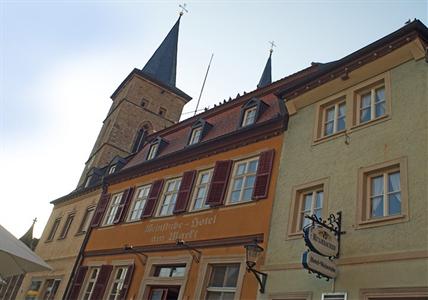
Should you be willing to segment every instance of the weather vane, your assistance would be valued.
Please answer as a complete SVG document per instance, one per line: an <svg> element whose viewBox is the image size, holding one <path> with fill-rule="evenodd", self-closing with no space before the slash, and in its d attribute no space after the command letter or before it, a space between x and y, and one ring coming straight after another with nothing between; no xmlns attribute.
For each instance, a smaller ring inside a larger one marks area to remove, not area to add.
<svg viewBox="0 0 428 300"><path fill-rule="evenodd" d="M184 13L184 12L188 13L188 9L187 11L186 6L187 6L186 3L183 3L183 5L179 4L179 7L182 9L180 13L179 13L181 17Z"/></svg>
<svg viewBox="0 0 428 300"><path fill-rule="evenodd" d="M276 47L277 47L274 41L269 41L270 46L271 44L270 52L272 53L273 52L273 48Z"/></svg>

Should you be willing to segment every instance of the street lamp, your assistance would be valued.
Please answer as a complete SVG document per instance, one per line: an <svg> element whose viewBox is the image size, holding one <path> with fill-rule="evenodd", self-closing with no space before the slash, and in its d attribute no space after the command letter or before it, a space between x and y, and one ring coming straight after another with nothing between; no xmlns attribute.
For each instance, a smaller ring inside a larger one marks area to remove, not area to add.
<svg viewBox="0 0 428 300"><path fill-rule="evenodd" d="M262 247L257 244L257 241L254 241L251 243L243 246L246 250L246 259L247 271L253 273L259 283L260 287L260 293L264 293L267 278L267 274L259 271L253 268L256 266L257 260L259 256L264 250Z"/></svg>

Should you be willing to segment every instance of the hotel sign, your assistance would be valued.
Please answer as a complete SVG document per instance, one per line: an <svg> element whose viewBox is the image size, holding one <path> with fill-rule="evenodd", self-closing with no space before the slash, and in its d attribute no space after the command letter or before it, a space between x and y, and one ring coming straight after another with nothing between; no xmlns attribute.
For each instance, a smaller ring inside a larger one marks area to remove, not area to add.
<svg viewBox="0 0 428 300"><path fill-rule="evenodd" d="M334 260L339 257L340 251L340 245L341 235L345 233L341 228L342 213L338 211L337 215L331 214L326 221L316 215L308 216L304 217L312 221L312 222L303 228L304 238L305 244L309 249L302 254L302 266L310 272L316 273L318 278L325 277L327 280L336 278L337 274L337 268Z"/></svg>
<svg viewBox="0 0 428 300"><path fill-rule="evenodd" d="M337 238L334 232L330 231L323 227L319 226L311 226L304 229L304 237L306 245L313 251L319 254L324 256L331 257L337 256L339 247L339 243Z"/></svg>
<svg viewBox="0 0 428 300"><path fill-rule="evenodd" d="M305 268L313 272L332 279L336 278L337 274L337 268L335 262L326 257L320 255L312 251L308 252L307 251L303 253L302 259L302 263Z"/></svg>

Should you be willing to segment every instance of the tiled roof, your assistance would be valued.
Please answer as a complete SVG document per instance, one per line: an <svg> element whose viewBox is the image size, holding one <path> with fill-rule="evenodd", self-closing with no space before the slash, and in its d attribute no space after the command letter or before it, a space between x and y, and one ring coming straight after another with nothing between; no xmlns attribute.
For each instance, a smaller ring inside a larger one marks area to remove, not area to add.
<svg viewBox="0 0 428 300"><path fill-rule="evenodd" d="M228 102L217 109L213 109L198 116L202 118L212 126L200 143L204 143L240 130L239 124L241 113L241 108L249 99L246 97L242 97L230 102ZM195 118L191 118L166 129L151 136L159 136L166 140L168 144L159 154L156 159L160 159L163 156L183 149L187 147L188 138L192 129L192 124L198 120ZM270 94L259 98L268 105L257 121L257 125L278 116L281 111L279 100L275 95ZM124 168L124 170L140 164L144 162L150 147L150 143L147 143L138 154L133 157Z"/></svg>

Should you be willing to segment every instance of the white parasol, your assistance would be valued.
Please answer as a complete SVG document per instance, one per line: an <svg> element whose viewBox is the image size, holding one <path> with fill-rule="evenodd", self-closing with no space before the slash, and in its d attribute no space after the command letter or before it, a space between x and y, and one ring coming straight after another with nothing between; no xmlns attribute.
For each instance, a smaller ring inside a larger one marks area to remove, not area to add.
<svg viewBox="0 0 428 300"><path fill-rule="evenodd" d="M10 276L16 275L29 272L51 270L53 269L23 243L17 239L9 232L5 228L0 225L0 278L6 278Z"/></svg>

